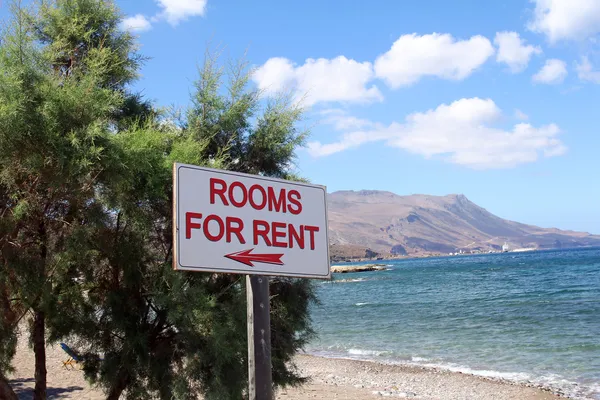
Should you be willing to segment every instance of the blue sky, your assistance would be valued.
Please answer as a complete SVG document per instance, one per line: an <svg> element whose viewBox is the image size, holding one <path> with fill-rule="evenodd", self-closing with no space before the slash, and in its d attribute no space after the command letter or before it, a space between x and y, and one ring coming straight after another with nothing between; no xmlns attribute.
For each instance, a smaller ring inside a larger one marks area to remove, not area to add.
<svg viewBox="0 0 600 400"><path fill-rule="evenodd" d="M326 185L329 191L348 189L378 189L403 194L422 193L438 195L462 193L477 204L502 217L536 225L600 233L600 135L600 4L599 0L415 1L305 1L301 2L259 1L251 2L204 0L119 0L118 4L128 17L124 24L137 33L142 53L150 57L135 88L161 105L187 106L193 80L208 44L225 46L224 57L238 58L247 50L247 58L257 70L252 83L269 95L285 89L304 97L311 134L308 148L298 152L298 171L313 182Z"/></svg>

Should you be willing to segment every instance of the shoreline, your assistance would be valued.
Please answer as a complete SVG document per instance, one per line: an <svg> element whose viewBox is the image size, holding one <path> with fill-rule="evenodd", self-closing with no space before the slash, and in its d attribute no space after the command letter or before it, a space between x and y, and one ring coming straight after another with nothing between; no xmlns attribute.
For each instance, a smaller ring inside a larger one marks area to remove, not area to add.
<svg viewBox="0 0 600 400"><path fill-rule="evenodd" d="M331 265L338 265L379 262L381 263L385 262L403 260L418 260L430 258L452 258L474 256L499 255L501 254L505 255L514 253L519 254L526 253L549 252L575 250L581 250L598 248L598 246L578 246L580 247L556 248L528 248L525 252L523 249L511 250L505 252L499 251L495 251L491 253L481 252L483 253L468 253L449 255L451 254L414 254L398 256L387 256L372 258L342 259L330 260Z"/></svg>
<svg viewBox="0 0 600 400"><path fill-rule="evenodd" d="M385 397L422 399L477 400L510 400L514 399L527 400L546 400L570 398L556 390L546 388L536 384L525 384L504 379L479 376L467 373L454 372L440 368L403 364L389 364L376 361L325 357L307 354L300 354L294 359L301 372L314 376L305 388L283 390L278 393L277 399L298 400L308 398L301 395L309 395L313 389L319 392L318 398L348 398L363 400ZM326 393L330 397L323 397Z"/></svg>
<svg viewBox="0 0 600 400"><path fill-rule="evenodd" d="M330 268L331 273L345 274L346 273L368 272L375 271L382 271L389 270L388 264L364 264L362 265L332 265Z"/></svg>
<svg viewBox="0 0 600 400"><path fill-rule="evenodd" d="M336 361L354 363L364 363L378 366L382 368L397 369L421 373L445 374L457 376L469 377L493 383L504 385L534 389L553 395L551 398L586 399L592 399L582 394L572 393L565 389L556 385L535 380L535 378L528 379L515 377L519 375L528 375L524 373L516 373L502 372L490 370L476 370L466 367L456 367L448 365L429 363L425 361L415 361L384 359L373 359L368 357L368 355L361 356L330 354L325 355L308 351L298 355L297 358L316 359ZM579 388L579 384L573 384ZM515 378L506 377L511 375Z"/></svg>
<svg viewBox="0 0 600 400"><path fill-rule="evenodd" d="M544 388L498 379L487 378L469 374L419 366L386 364L375 361L364 361L352 359L329 358L300 353L293 360L301 375L310 379L304 386L277 390L274 398L278 400L338 399L372 400L383 397L424 399L473 400L555 400L568 397L553 393ZM62 366L62 361L67 358L61 347L48 345L47 350L48 398L101 400L106 398L102 391L86 382L80 370L65 370ZM12 363L15 371L7 376L11 385L18 394L19 399L31 399L34 385L33 353L27 344L25 334L19 338L18 350Z"/></svg>

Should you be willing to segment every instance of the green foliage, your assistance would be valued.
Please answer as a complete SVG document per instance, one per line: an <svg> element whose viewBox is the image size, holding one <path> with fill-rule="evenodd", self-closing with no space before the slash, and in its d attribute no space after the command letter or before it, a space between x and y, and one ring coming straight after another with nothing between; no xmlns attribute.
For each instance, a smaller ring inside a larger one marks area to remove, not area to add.
<svg viewBox="0 0 600 400"><path fill-rule="evenodd" d="M89 288L86 304L74 304L68 314L85 323L68 323L69 331L79 339L78 348L93 360L104 354L104 362L87 363L86 376L111 391L126 387L129 398L163 397L189 398L201 393L208 399L241 399L247 385L247 356L245 286L239 276L176 272L172 271L171 211L172 161L219 167L247 168L256 173L284 176L289 173L293 151L288 145L304 140L293 128L293 119L300 115L294 107L267 107L259 117L254 114L260 109L259 96L234 80L233 85L244 92L234 96L240 101L232 101L229 96L220 94L221 86L212 80L214 76L205 66L197 86L203 92L197 95L188 116L189 123L181 126L161 120L115 135L113 142L119 150L117 164L124 167L102 188L101 197L106 207L112 211L112 217L96 226L89 226L99 259L77 262L90 267L85 274L85 286ZM315 299L310 281L282 279L274 282L271 288L273 296L272 306L274 382L277 386L302 383L290 363L291 358L312 335L307 305ZM261 146L261 159L250 159L245 152ZM236 78L247 82L247 74ZM256 118L255 126L247 122Z"/></svg>
<svg viewBox="0 0 600 400"><path fill-rule="evenodd" d="M303 111L285 97L264 105L259 93L249 86L250 72L243 61L221 69L217 57L206 55L185 120L180 122L127 90L142 60L130 35L117 29L121 17L112 2L103 0L46 0L35 13L17 10L14 28L4 36L0 50L0 243L0 311L0 373L8 370L13 356L17 323L29 311L46 319L48 341L64 340L85 357L85 376L105 389L108 398L190 398L202 394L207 399L243 399L247 384L246 300L244 280L235 275L176 272L172 270L172 162L180 162L298 180L293 171L295 150L304 143L306 132L296 130ZM308 309L316 296L309 280L277 279L271 283L273 378L276 386L302 383L291 362L293 355L313 336Z"/></svg>
<svg viewBox="0 0 600 400"><path fill-rule="evenodd" d="M113 2L96 0L54 0L42 2L38 14L33 23L37 39L44 45L55 73L63 77L92 78L102 86L118 91L135 78L142 59L135 51L134 38L129 32L120 31L118 25L122 17Z"/></svg>
<svg viewBox="0 0 600 400"><path fill-rule="evenodd" d="M44 321L47 316L60 315L60 303L71 295L78 295L77 291L61 292L62 282L78 276L78 265L72 262L74 252L87 249L74 247L73 243L82 227L96 219L103 220L107 212L97 198L97 191L110 165L115 117L124 100L123 86L108 77L121 73L118 80L126 83L135 73L135 65L124 64L118 69L98 59L120 59L119 54L128 51L120 41L118 46L105 45L100 53L90 44L86 53L79 56L80 62L70 66L68 71L55 67L57 57L51 44L64 42L60 32L45 29L49 11L56 18L68 13L61 21L64 31L74 32L80 17L89 18L89 8L79 6L94 4L99 15L104 15L113 8L104 1L61 1L59 6L45 1L37 14L15 6L13 23L3 34L0 51L0 213L2 220L0 227L0 300L3 310L0 326L2 349L0 367L5 371L14 352L14 340L19 321L32 315L43 323L30 327L30 338L36 353L36 396L41 396L45 390L44 345Z"/></svg>
<svg viewBox="0 0 600 400"><path fill-rule="evenodd" d="M303 110L299 105L292 102L290 97L282 96L266 105L260 114L257 113L261 105L259 91L249 89L250 74L246 62L242 61L229 66L228 84L220 91L224 77L223 68L219 67L217 58L207 52L204 64L199 70L200 79L195 83L196 92L192 99L193 105L188 112L188 123L186 127L198 140L203 140L208 143L202 155L206 159L217 158L224 149L228 150L225 154L230 164L228 169L240 172L285 178L292 172L296 149L304 144L307 132L297 130L297 124L301 119ZM255 120L255 124L250 123Z"/></svg>

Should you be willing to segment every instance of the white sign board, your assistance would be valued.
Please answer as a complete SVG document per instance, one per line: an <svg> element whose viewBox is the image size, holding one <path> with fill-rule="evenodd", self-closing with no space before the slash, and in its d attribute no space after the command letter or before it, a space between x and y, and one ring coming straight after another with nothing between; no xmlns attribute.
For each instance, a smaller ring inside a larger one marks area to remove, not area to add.
<svg viewBox="0 0 600 400"><path fill-rule="evenodd" d="M174 164L174 269L181 270L316 278L328 279L330 275L327 218L326 188L321 186L181 164Z"/></svg>

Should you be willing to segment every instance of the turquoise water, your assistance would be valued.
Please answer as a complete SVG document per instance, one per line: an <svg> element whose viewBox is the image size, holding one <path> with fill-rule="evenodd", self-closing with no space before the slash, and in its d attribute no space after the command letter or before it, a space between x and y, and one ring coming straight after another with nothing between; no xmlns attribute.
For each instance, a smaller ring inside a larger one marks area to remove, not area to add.
<svg viewBox="0 0 600 400"><path fill-rule="evenodd" d="M569 250L388 261L390 270L364 273L334 274L334 282L320 282L318 292L322 304L314 307L312 315L319 337L307 349L310 353L333 357L342 357L435 366L460 371L521 381L530 381L562 389L573 397L600 399L600 249Z"/></svg>

